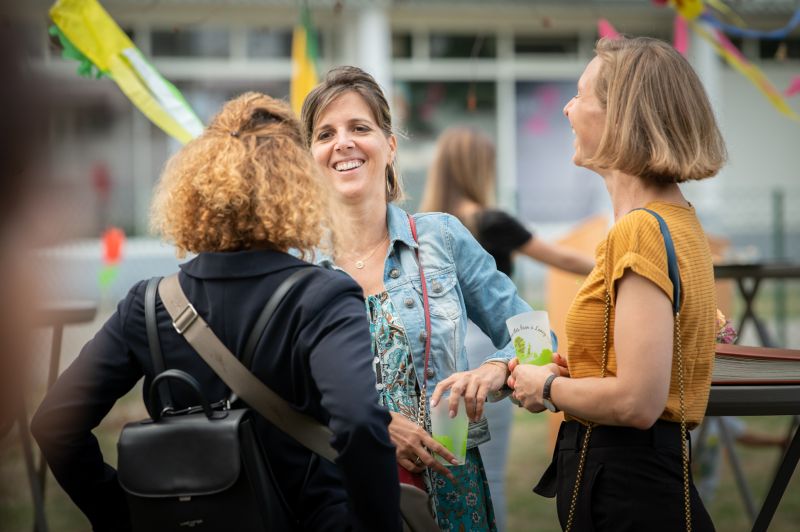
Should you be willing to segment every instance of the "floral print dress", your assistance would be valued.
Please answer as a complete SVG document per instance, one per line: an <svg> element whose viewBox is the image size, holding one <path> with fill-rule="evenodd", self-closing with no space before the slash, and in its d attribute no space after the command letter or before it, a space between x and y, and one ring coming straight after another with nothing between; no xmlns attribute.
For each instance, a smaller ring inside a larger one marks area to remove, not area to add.
<svg viewBox="0 0 800 532"><path fill-rule="evenodd" d="M367 296L365 302L370 324L374 367L376 375L376 385L381 403L391 411L400 413L416 423L419 403L419 391L410 348L404 329L387 291L379 294ZM486 476L478 449L467 450L466 463L462 466L454 466L449 468L456 479L455 483L430 469L424 476L426 486L432 494L438 523L442 531L496 531L495 519ZM426 430L430 433L429 418L426 416Z"/></svg>

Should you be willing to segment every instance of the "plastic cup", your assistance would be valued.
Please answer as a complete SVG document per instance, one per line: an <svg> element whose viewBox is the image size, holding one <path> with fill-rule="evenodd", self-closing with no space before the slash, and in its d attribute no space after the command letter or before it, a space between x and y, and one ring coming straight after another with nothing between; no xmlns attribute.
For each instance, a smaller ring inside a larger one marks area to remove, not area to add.
<svg viewBox="0 0 800 532"><path fill-rule="evenodd" d="M552 362L553 351L548 314L544 311L532 311L516 315L506 320L507 327L511 336L516 356L521 364L545 365Z"/></svg>
<svg viewBox="0 0 800 532"><path fill-rule="evenodd" d="M449 393L441 397L438 404L431 408L431 425L433 438L453 454L459 465L465 464L468 427L468 418L463 397L459 397L458 411L455 417L451 418L449 414ZM436 454L436 459L441 463L447 466L455 465Z"/></svg>

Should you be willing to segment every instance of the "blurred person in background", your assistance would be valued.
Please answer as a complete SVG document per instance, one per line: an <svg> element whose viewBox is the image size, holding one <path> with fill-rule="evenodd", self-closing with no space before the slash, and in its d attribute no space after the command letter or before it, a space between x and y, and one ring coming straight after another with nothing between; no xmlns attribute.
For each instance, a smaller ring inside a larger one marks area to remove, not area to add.
<svg viewBox="0 0 800 532"><path fill-rule="evenodd" d="M510 276L512 272L512 257L517 254L524 255L549 266L580 275L587 275L595 265L592 258L570 249L549 243L534 236L523 224L505 212L494 207L494 198L496 186L496 151L492 140L475 129L464 127L453 127L445 130L438 139L435 157L429 171L425 191L419 208L420 212L446 212L454 215L470 230L478 241L494 257L498 270Z"/></svg>
<svg viewBox="0 0 800 532"><path fill-rule="evenodd" d="M502 387L513 350L504 319L530 310L506 275L497 270L493 260L455 216L439 213L410 215L392 203L403 196L395 165L397 144L388 103L375 78L355 67L340 67L330 70L322 82L305 98L301 117L310 151L333 187L341 218L341 237L334 248L332 257L319 257L320 264L345 271L361 285L373 338L374 371L372 386L377 386L381 402L392 412L390 431L402 477L420 483L433 495L438 523L445 530L496 530L493 505L478 445L489 439L489 429L483 413L486 396ZM423 426L417 424L420 410L429 413L428 396L433 406L445 390L451 390L448 401L452 417L463 395L470 420L466 464L445 467L432 455L437 454L452 462L455 457L430 435L429 416L423 415ZM480 326L501 349L488 353L482 364L470 370L463 345L468 318ZM420 280L420 262L425 276L430 307L431 337L426 336L424 304ZM430 364L425 372L426 340L430 341ZM419 229L415 239L412 222Z"/></svg>
<svg viewBox="0 0 800 532"><path fill-rule="evenodd" d="M0 124L0 281L0 299L3 303L0 313L0 438L9 431L21 409L20 403L29 383L28 378L30 332L34 323L34 312L38 302L35 280L32 275L29 260L30 249L52 221L45 212L36 212L35 200L44 183L43 167L39 165L47 131L46 124L48 99L45 93L45 84L30 72L22 47L23 36L8 10L10 2L1 1L0 6L0 67L4 80L0 85L0 105L2 109Z"/></svg>
<svg viewBox="0 0 800 532"><path fill-rule="evenodd" d="M524 255L549 266L580 275L587 275L595 265L593 259L571 249L548 243L536 237L519 221L505 212L494 207L494 198L496 186L496 149L491 139L475 129L464 127L452 127L445 130L438 139L435 157L429 171L425 191L421 201L420 212L444 212L456 216L495 260L497 269L510 277L512 273L514 256ZM502 401L485 406L491 432L491 440L480 447L490 485L499 529L505 529L505 474L513 407L510 402ZM473 322L469 322L465 344L471 367L477 367L487 355L497 349Z"/></svg>
<svg viewBox="0 0 800 532"><path fill-rule="evenodd" d="M289 249L310 253L329 229L326 188L303 142L299 124L287 104L259 93L247 93L227 103L205 130L170 159L158 185L153 202L152 223L155 230L176 246L181 255L190 252L198 255L180 266L179 283L196 310L230 351L240 356L262 310L278 286L301 267L314 269L287 293L258 341L250 371L296 409L330 427L334 435L331 444L339 453L335 464L323 460L259 416L255 416L256 431L280 489L301 530L318 531L338 530L400 531L399 493L395 455L388 433L389 413L377 403L371 366L370 339L359 286L346 275L316 267L287 253ZM123 531L131 528L127 505L114 468L105 462L93 431L119 399L144 376L145 403L151 413L164 407L150 403L147 392L155 375L147 338L144 307L147 280L136 283L114 313L50 390L35 416L31 428L57 480L98 531ZM156 316L166 368L186 371L199 381L202 394L212 403L228 397L229 389L176 330L161 299L156 297ZM196 404L196 397L184 387L173 388L175 410Z"/></svg>
<svg viewBox="0 0 800 532"><path fill-rule="evenodd" d="M596 250L596 265L578 293L567 316L568 359L564 365L532 366L513 363L509 385L515 388L514 395L529 411L565 411L552 461L534 491L556 499L560 526L573 530L714 530L713 524L693 484L689 467L689 430L701 423L708 404L717 330L714 273L708 241L693 206L684 198L678 183L712 177L726 160L726 149L703 85L687 60L670 45L652 38L599 39L595 56L578 81L577 93L563 109L575 134L573 162L601 175L611 197L615 223ZM668 271L668 254L659 219L642 208L656 212L667 225L675 251L680 278L680 295L676 297Z"/></svg>

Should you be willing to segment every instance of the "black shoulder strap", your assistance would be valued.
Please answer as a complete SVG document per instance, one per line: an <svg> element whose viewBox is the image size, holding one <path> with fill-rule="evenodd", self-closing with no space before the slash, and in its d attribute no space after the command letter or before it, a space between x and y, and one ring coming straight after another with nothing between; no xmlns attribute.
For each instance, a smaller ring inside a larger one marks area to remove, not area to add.
<svg viewBox="0 0 800 532"><path fill-rule="evenodd" d="M338 454L329 442L334 438L331 430L315 419L295 409L257 377L224 345L190 303L182 289L176 273L165 278L159 284L159 295L164 306L173 320L174 327L227 386L234 391L252 408L278 428L312 451L334 463Z"/></svg>
<svg viewBox="0 0 800 532"><path fill-rule="evenodd" d="M148 342L155 378L166 369L159 338L156 315L156 295L161 277L152 277L148 282L146 286L145 299L145 318ZM163 382L159 387L159 395L161 410L171 407L172 403L171 395L168 382Z"/></svg>
<svg viewBox="0 0 800 532"><path fill-rule="evenodd" d="M254 355L256 347L265 329L272 317L275 311L289 291L301 280L313 271L315 267L304 267L289 276L281 283L267 302L253 328L244 349L241 361L246 367L250 368Z"/></svg>
<svg viewBox="0 0 800 532"><path fill-rule="evenodd" d="M301 280L311 273L315 269L312 267L304 267L290 275L280 284L265 305L250 334L246 343L241 359L242 364L247 368L252 370L252 364L255 354L255 350L261 338L275 311L289 291ZM238 397L232 391L229 400L232 404Z"/></svg>
<svg viewBox="0 0 800 532"><path fill-rule="evenodd" d="M635 210L642 210L648 212L657 219L665 245L668 265L668 275L673 285L673 313L676 314L679 312L681 304L681 285L679 268L676 253L669 229L665 221L659 214L652 210L644 208L634 209Z"/></svg>

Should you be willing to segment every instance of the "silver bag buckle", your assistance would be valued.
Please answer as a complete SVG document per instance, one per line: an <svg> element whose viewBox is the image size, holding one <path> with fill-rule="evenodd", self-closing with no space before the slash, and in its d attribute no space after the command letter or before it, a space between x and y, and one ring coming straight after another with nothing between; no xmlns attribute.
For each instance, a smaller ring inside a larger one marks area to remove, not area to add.
<svg viewBox="0 0 800 532"><path fill-rule="evenodd" d="M198 314L195 308L189 303L179 314L176 319L172 323L174 328L179 334L183 335L184 333L198 317Z"/></svg>

